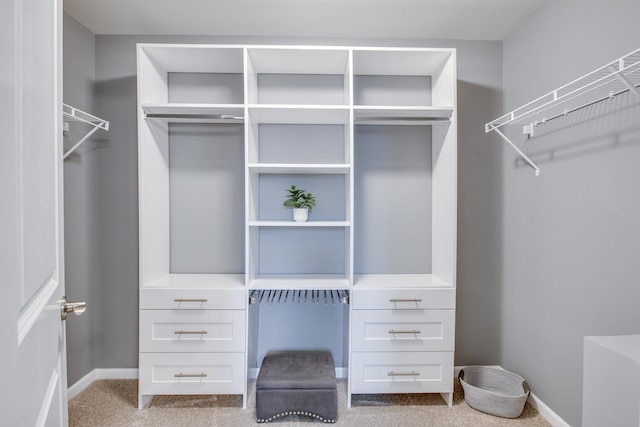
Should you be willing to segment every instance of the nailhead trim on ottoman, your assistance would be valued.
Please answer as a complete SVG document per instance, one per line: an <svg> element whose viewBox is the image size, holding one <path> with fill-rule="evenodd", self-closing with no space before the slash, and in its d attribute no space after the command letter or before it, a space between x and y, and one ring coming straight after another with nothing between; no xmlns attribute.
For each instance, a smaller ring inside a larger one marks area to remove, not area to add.
<svg viewBox="0 0 640 427"><path fill-rule="evenodd" d="M326 423L335 423L337 418L337 389L333 359L330 352L283 352L279 353L270 353L264 358L256 384L256 418L259 423L270 422L289 415L298 415L311 417Z"/></svg>

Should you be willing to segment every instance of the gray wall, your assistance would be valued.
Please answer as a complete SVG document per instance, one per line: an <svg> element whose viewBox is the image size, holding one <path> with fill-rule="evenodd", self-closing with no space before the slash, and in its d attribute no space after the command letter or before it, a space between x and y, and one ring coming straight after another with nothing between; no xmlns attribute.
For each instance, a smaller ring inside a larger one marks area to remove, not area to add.
<svg viewBox="0 0 640 427"><path fill-rule="evenodd" d="M640 202L637 185L640 180L640 107L613 114L610 103L576 113L562 124L553 124L545 134L522 145L526 151L540 161L541 175L535 178L530 168L516 165L514 152L506 147L503 153L503 235L500 332L501 348L499 360L503 367L519 373L527 379L533 392L571 425L581 425L583 336L640 333L640 289L637 279L640 275ZM524 27L504 40L504 103L506 112L542 95L638 48L640 4L637 0L567 0L546 3ZM509 132L517 141L522 141L522 128L515 126ZM624 103L629 100L619 99L615 103Z"/></svg>
<svg viewBox="0 0 640 427"><path fill-rule="evenodd" d="M73 384L94 369L94 321L97 311L95 294L96 290L96 260L97 252L95 198L95 159L98 154L94 138L82 144L64 163L65 254L65 273L67 297L72 301L88 301L90 307L82 317L70 316L66 322L67 334L67 350L69 357L67 372L69 385ZM63 91L65 103L90 113L94 111L93 85L95 78L95 36L71 17L65 14L63 35L64 43L63 55L64 69ZM65 151L69 149L90 129L86 124L70 123L70 133L64 140Z"/></svg>

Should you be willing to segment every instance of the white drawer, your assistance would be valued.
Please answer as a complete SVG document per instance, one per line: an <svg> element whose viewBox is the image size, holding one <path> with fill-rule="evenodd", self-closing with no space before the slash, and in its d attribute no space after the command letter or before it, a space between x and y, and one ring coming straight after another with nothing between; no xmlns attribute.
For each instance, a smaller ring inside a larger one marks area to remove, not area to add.
<svg viewBox="0 0 640 427"><path fill-rule="evenodd" d="M451 288L437 288L433 289L419 288L414 289L410 288L396 289L361 289L355 288L352 293L351 302L354 310L367 309L380 309L384 310L395 309L455 309L455 289Z"/></svg>
<svg viewBox="0 0 640 427"><path fill-rule="evenodd" d="M140 353L139 370L140 383L139 384L139 394L240 394L244 393L245 373L244 353Z"/></svg>
<svg viewBox="0 0 640 427"><path fill-rule="evenodd" d="M351 359L350 376L352 393L431 393L435 392L446 393L453 392L454 373L453 368L453 352L426 352L386 353L354 352Z"/></svg>
<svg viewBox="0 0 640 427"><path fill-rule="evenodd" d="M245 299L246 293L244 289L209 289L187 288L189 289L175 288L160 289L154 288L142 288L140 296L140 309L216 309L239 310L245 309L246 303Z"/></svg>
<svg viewBox="0 0 640 427"><path fill-rule="evenodd" d="M245 350L245 310L140 310L140 352L241 352Z"/></svg>
<svg viewBox="0 0 640 427"><path fill-rule="evenodd" d="M352 315L352 351L454 351L454 331L455 315L454 310L353 310Z"/></svg>

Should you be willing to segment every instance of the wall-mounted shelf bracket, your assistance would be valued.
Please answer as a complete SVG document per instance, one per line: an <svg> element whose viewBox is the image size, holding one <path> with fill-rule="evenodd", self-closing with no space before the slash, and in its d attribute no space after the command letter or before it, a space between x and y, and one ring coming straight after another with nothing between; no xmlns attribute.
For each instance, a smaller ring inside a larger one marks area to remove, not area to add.
<svg viewBox="0 0 640 427"><path fill-rule="evenodd" d="M540 170L538 166L525 154L503 133L496 127L493 125L491 130L495 131L498 135L511 145L511 146L523 159L526 162L534 169L536 177L540 174Z"/></svg>
<svg viewBox="0 0 640 427"><path fill-rule="evenodd" d="M485 125L485 132L494 131L511 145L526 162L536 170L536 175L540 174L536 165L518 149L498 128L508 124L523 124L523 133L528 138L532 137L536 127L579 110L614 97L626 92L630 92L640 98L640 49L636 50L542 96L490 122Z"/></svg>
<svg viewBox="0 0 640 427"><path fill-rule="evenodd" d="M63 103L63 115L66 121L77 121L86 123L92 126L91 130L83 137L70 149L63 154L63 159L65 159L71 154L83 143L99 129L107 131L109 130L109 122L78 109Z"/></svg>

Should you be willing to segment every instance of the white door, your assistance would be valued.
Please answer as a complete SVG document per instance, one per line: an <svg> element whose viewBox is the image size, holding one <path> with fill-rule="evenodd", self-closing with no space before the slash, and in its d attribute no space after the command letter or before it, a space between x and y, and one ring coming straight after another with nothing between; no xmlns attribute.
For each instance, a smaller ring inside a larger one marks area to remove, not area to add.
<svg viewBox="0 0 640 427"><path fill-rule="evenodd" d="M62 167L61 126L62 122L61 79L61 0L2 0L0 8L0 302L0 384L0 424L8 426L63 426L67 424L66 364L64 324L61 319L60 302L64 294L62 196Z"/></svg>

